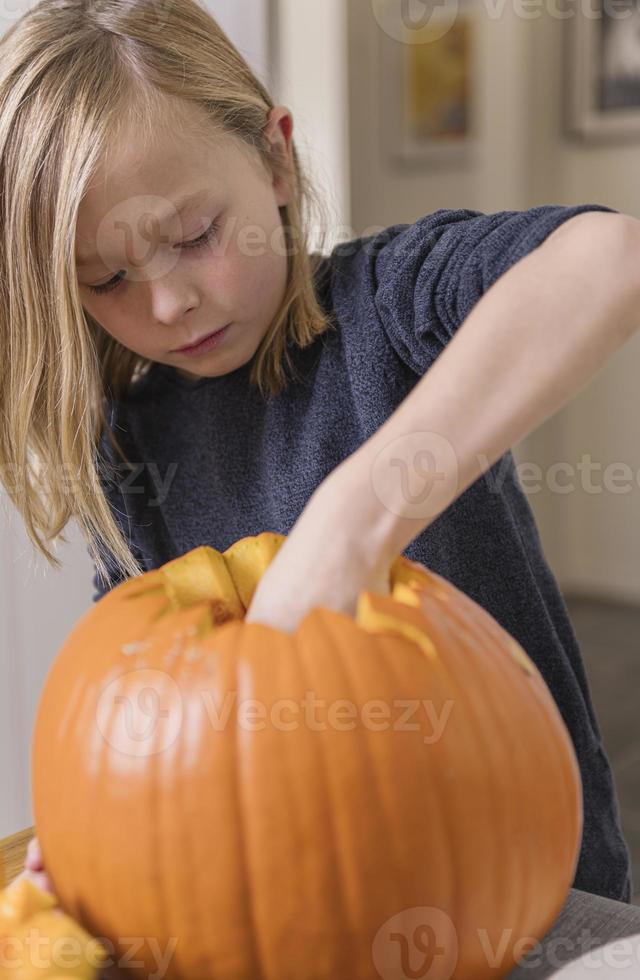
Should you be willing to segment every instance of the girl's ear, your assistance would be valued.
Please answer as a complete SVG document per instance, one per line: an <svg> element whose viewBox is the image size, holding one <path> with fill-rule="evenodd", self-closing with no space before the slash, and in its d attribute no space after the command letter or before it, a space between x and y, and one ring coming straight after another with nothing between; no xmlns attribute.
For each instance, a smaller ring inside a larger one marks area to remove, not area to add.
<svg viewBox="0 0 640 980"><path fill-rule="evenodd" d="M290 179L277 174L272 181L279 208L290 203L293 195L295 176L295 167L292 148L293 117L290 111L284 106L275 106L270 112L264 132L271 146L272 155L286 168L287 172L291 175Z"/></svg>

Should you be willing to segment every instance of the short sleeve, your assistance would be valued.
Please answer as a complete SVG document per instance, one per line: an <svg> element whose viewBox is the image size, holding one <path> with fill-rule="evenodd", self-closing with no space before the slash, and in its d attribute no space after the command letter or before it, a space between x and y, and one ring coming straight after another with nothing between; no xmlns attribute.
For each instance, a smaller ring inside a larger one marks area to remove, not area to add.
<svg viewBox="0 0 640 980"><path fill-rule="evenodd" d="M490 286L513 265L534 250L560 225L583 211L615 211L603 205L586 204L576 206L544 205L521 211L505 211L489 214L463 209L458 210L440 209L411 224L389 228L386 242L384 232L370 243L376 253L373 261L375 306L390 340L400 357L414 370L423 374Z"/></svg>

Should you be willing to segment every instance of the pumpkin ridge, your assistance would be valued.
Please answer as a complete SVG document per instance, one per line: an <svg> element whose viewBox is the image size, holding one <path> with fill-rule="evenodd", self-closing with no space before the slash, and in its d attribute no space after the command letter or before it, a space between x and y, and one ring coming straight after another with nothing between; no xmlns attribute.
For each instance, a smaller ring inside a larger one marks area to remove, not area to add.
<svg viewBox="0 0 640 980"><path fill-rule="evenodd" d="M345 884L348 877L345 862L341 858L341 854L348 853L341 845L337 820L331 819L332 832L331 836L332 848L336 866L339 870L338 877L342 908L345 910L352 937L358 937L358 911L349 899L349 891ZM316 609L316 621L318 625L317 634L329 641L322 644L327 656L331 656L333 663L338 663L334 645L334 634L329 623L336 623L336 617L330 615L323 615L323 611ZM327 754L321 750L319 754L323 759L324 782L332 805L329 809L330 813L339 812L339 804L330 777L330 767L327 763ZM348 966L348 975L354 974L353 954L349 957ZM351 623L351 617L347 617Z"/></svg>
<svg viewBox="0 0 640 980"><path fill-rule="evenodd" d="M375 753L372 740L366 732L361 737L363 748L363 753L366 757L369 774L369 784L375 792L375 801L381 814L383 814L382 823L383 829L388 832L389 827L393 827L394 821L389 819L390 812L386 796L378 778L377 771L378 767L374 763ZM355 686L357 675L354 671L350 673L347 664L349 658L341 657L340 661L342 665L344 676L348 678L350 689L355 692ZM333 623L327 632L334 635L334 649L339 649L339 636L333 631ZM384 671L388 670L387 658L382 656L378 658ZM372 639L375 644L378 633L377 632L371 631ZM358 622L357 627L361 628Z"/></svg>
<svg viewBox="0 0 640 980"><path fill-rule="evenodd" d="M557 745L553 743L550 730L546 725L540 725L539 729L546 743L548 764L556 771L557 798L563 793L566 805L562 809L567 813L576 812L576 794L573 790L581 785L580 772L574 760L576 781L572 783L562 777L562 758ZM546 682L536 665L532 663L533 670L528 671L530 678L528 687L536 702L537 712L544 713L546 706L540 696ZM481 632L486 639L487 644L495 642L492 628L492 620L484 617L481 623ZM547 921L545 929L550 928L561 909L563 902L559 902L553 915L547 911ZM580 799L577 810L579 814L577 838L580 842L582 835L582 800ZM533 898L529 894L528 901L523 899L523 908L529 908L532 901L539 901L538 893ZM571 739L568 732L562 727L555 737ZM575 853L574 869L577 862L580 848L579 843ZM561 718L560 712L554 701L551 708L557 712L557 717ZM567 889L570 887L573 877L573 871L567 879ZM461 610L461 614L468 616L468 611ZM540 915L545 915L540 904ZM501 624L495 621L497 626L502 630ZM520 657L515 660L521 664Z"/></svg>
<svg viewBox="0 0 640 980"><path fill-rule="evenodd" d="M448 913L453 922L460 922L459 909L461 905L459 890L456 885L458 861L458 856L454 845L450 826L445 813L445 799L442 792L443 780L439 773L440 767L431 755L426 751L425 756L429 762L429 775L435 786L430 786L430 797L434 802L434 808L437 812L441 829L440 838L446 840L446 846L448 854L448 866L456 870L448 876L451 886L444 907L451 910ZM447 666L443 661L442 657L429 658L429 663L435 665L446 673L448 684L456 683L451 677ZM429 624L429 635L437 651L441 647L437 639L433 637L433 622L426 616L425 618Z"/></svg>
<svg viewBox="0 0 640 980"><path fill-rule="evenodd" d="M327 859L332 869L332 878L336 885L332 896L335 901L339 901L342 914L334 916L333 920L349 916L349 910L346 892L343 882L344 876L342 865L339 858L336 827L333 806L327 806L328 819L331 829L329 836L331 855ZM319 761L319 766L321 773L323 795L325 799L332 801L333 797L331 792L325 739L319 738L317 742L318 747L314 755ZM303 646L301 654L298 658L298 668L304 681L305 691L309 689L313 674L305 660L305 646ZM312 610L317 617L318 610ZM302 631L302 623L299 629Z"/></svg>
<svg viewBox="0 0 640 980"><path fill-rule="evenodd" d="M513 915L513 922L518 923L522 922L528 905L536 900L535 890L528 884L535 876L535 861L529 847L523 849L518 856L522 861L518 882L519 888L512 904L516 911ZM522 674L526 675L524 683L536 702L535 694L537 686L535 675L520 658L513 656L509 650L511 661L517 670L517 674L508 671L507 667L496 669L493 685L500 684L509 702L513 696L517 676L518 682L522 683ZM521 812L517 805L518 791L525 788L526 778L522 778L526 771L526 765L521 766L515 765L512 768L515 773L516 791L510 795L509 802L513 826L520 824ZM480 616L476 642L488 652L497 648L488 629L485 618ZM505 702L503 698L497 698L494 716L504 738L508 736L508 716L501 708ZM462 620L470 626L468 612L465 608L457 610L452 618L457 621ZM526 762L526 752L521 751L522 763ZM509 673L513 675L513 681L509 682ZM519 742L517 737L514 742Z"/></svg>
<svg viewBox="0 0 640 980"><path fill-rule="evenodd" d="M524 919L523 913L537 900L537 889L533 889L529 883L536 877L536 863L530 848L524 847L519 853L523 863L517 876L518 886L518 894L507 904L506 896L498 890L497 894L505 909L505 914L511 916L511 923L516 930ZM505 703L504 698L510 699L513 695L513 684L509 684L507 671L496 669L492 681L492 686L501 685L505 697L497 697L494 702L493 721L501 733L505 733L505 714L501 706ZM517 787L499 813L503 813L511 806L511 819L504 826L518 827L520 812L515 802L522 797L520 789L525 787L526 780L523 776L527 766L513 765L512 774L517 781ZM483 617L479 617L480 628L474 636L475 643L481 645L490 655L496 647L486 626ZM466 627L470 626L466 610L461 607L452 612L452 619L458 622L462 621ZM536 688L536 676L525 671L530 682L525 681L530 690ZM466 647L469 643L469 630L465 628L464 641ZM526 763L526 753L522 751L522 759ZM507 835L503 829L501 836L504 840ZM514 665L521 667L520 663L514 659ZM446 628L451 632L451 627L446 623ZM495 794L490 794L490 799L494 799ZM517 910L517 914L513 912L514 906ZM499 738L504 738L505 734L501 734ZM486 683L485 679L481 678L482 683Z"/></svg>
<svg viewBox="0 0 640 980"><path fill-rule="evenodd" d="M394 688L402 691L404 679L396 665L394 657L390 655L385 658L385 665L394 681ZM428 665L429 673L434 672L441 678L444 671L446 675L446 667L441 658L438 656L425 658L425 661ZM429 792L428 798L432 808L431 812L436 809L440 826L446 829L446 823L443 818L441 808L438 803L437 794ZM426 750L423 757L426 761L424 768L425 779L431 779L434 768L433 761ZM393 636L394 634L380 633L380 636ZM413 643L407 636L402 637Z"/></svg>
<svg viewBox="0 0 640 980"><path fill-rule="evenodd" d="M465 676L463 685L458 679L459 672L447 665L451 685L454 689L456 702L460 699L463 701L467 715L466 727L469 733L469 738L472 743L480 744L483 748L482 757L485 761L492 745L485 737L481 714L476 708L476 700L464 696L470 680L474 685L478 683L478 671L474 670L474 677ZM445 617L439 615L436 627L442 638L441 643L449 649L452 644L459 642L464 648L464 660L474 666L474 656L468 657L468 645L465 637L458 638L452 634ZM491 838L495 842L504 838L504 821L501 817L503 813L501 807L495 805L494 794L488 792L487 797L497 826L502 826L502 830ZM497 877L491 876L493 888L494 902L504 901ZM490 863L492 868L500 868L503 854L494 850ZM441 599L437 597L433 600L439 604Z"/></svg>
<svg viewBox="0 0 640 980"><path fill-rule="evenodd" d="M252 968L252 976L255 969L255 980L265 980L266 975L257 930L257 919L255 911L255 900L249 874L249 844L247 836L247 822L244 810L242 784L244 771L239 762L242 750L241 746L240 727L237 714L238 694L241 688L240 681L240 664L244 654L242 637L236 637L233 652L233 662L235 670L235 683L236 699L232 722L234 729L233 745L236 763L235 768L235 796L238 821L244 891L247 901L249 920L248 933L250 937Z"/></svg>

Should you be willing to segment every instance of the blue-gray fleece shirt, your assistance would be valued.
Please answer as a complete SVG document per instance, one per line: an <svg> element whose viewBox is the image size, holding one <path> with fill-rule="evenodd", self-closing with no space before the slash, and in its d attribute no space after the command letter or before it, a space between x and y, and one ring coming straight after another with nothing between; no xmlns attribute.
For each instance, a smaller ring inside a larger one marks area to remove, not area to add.
<svg viewBox="0 0 640 980"><path fill-rule="evenodd" d="M337 324L306 349L295 351L296 377L280 395L265 400L249 382L251 362L225 376L188 381L166 365L155 364L118 403L108 400L108 418L134 468L119 463L118 478L106 485L113 511L143 567L150 570L204 543L222 551L239 538L268 530L288 534L317 486L384 423L424 375L483 294L508 269L542 243L562 223L583 210L613 210L600 205L546 206L489 214L463 209L441 209L410 224L396 224L377 234L338 245L318 266L315 280L318 299ZM533 516L509 451L408 546L404 553L451 581L487 610L522 645L542 673L569 729L580 766L584 793L584 834L573 887L626 902L631 900L630 857L622 834L612 773L595 716L582 658L559 587L546 561ZM95 601L110 588L94 575ZM101 449L110 463L118 463L103 435Z"/></svg>

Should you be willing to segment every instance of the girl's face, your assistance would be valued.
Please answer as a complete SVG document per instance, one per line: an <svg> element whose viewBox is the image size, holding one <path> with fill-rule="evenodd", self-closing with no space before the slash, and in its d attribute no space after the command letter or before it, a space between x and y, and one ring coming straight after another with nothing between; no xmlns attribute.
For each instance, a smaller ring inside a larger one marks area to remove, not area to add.
<svg viewBox="0 0 640 980"><path fill-rule="evenodd" d="M286 287L287 266L286 245L279 208L292 200L293 189L283 181L273 179L250 149L226 134L208 139L188 123L203 123L194 106L185 105L176 110L184 117L176 130L165 126L155 137L153 149L143 146L132 134L108 171L101 170L82 201L76 231L76 269L83 308L117 341L140 356L171 366L187 379L220 376L241 367L252 358L279 309ZM278 105L271 112L264 132L293 172L291 136L293 121L287 109ZM226 325L231 325L214 349L191 358L177 349L192 344Z"/></svg>

